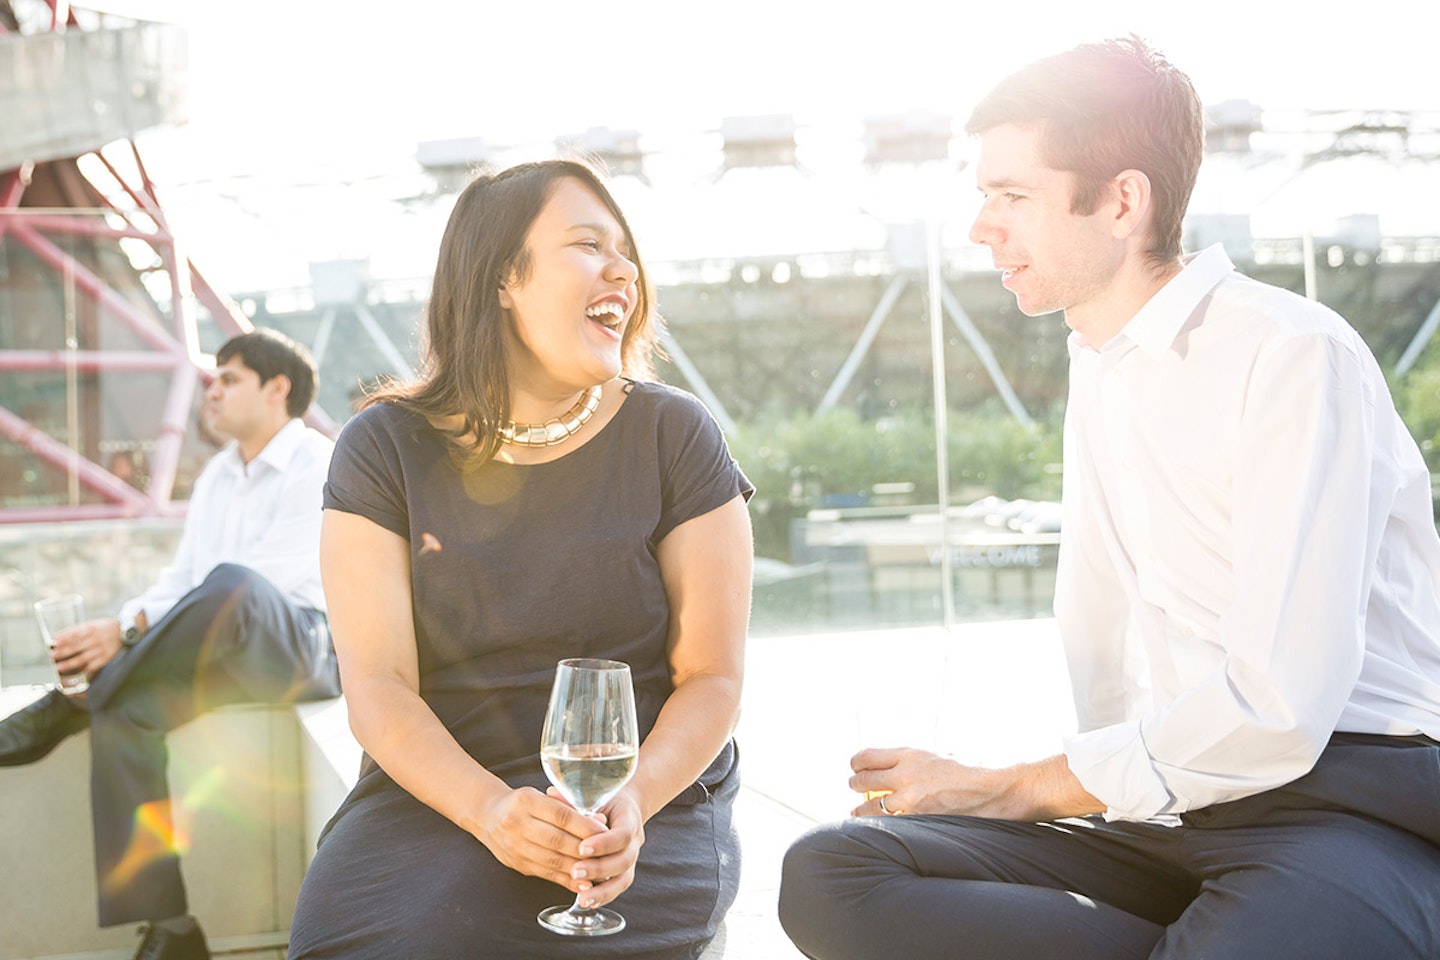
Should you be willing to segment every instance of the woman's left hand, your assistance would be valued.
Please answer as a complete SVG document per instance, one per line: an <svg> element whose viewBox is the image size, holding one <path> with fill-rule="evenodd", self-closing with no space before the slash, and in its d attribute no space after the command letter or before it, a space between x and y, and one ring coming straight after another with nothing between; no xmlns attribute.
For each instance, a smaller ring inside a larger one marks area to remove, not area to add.
<svg viewBox="0 0 1440 960"><path fill-rule="evenodd" d="M607 825L607 830L580 842L580 859L572 869L572 877L579 881L581 907L599 907L613 901L633 883L640 850L645 840L643 819L637 799L627 790L623 790L599 811ZM552 786L547 792L550 796L564 800Z"/></svg>

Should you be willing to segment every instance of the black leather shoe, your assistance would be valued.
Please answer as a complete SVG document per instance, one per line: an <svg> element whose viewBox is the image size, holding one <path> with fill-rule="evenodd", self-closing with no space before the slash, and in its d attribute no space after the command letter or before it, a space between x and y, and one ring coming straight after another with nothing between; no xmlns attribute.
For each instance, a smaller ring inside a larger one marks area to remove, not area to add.
<svg viewBox="0 0 1440 960"><path fill-rule="evenodd" d="M86 729L89 723L89 715L58 690L52 690L37 701L0 721L0 766L17 766L31 763L47 755L65 738Z"/></svg>
<svg viewBox="0 0 1440 960"><path fill-rule="evenodd" d="M197 923L188 933L179 934L158 926L147 925L140 929L145 933L133 960L210 960L211 955L202 930Z"/></svg>

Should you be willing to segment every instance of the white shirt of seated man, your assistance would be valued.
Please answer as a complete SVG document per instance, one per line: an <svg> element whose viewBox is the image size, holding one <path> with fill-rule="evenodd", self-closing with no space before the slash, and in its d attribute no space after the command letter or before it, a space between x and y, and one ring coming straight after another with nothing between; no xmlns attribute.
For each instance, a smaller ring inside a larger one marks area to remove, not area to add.
<svg viewBox="0 0 1440 960"><path fill-rule="evenodd" d="M54 658L69 671L84 669L91 677L122 650L122 637L132 624L141 635L221 563L236 563L257 571L298 606L326 610L318 563L323 488L334 443L288 413L289 378L279 373L265 382L236 355L219 366L205 394L202 415L213 432L230 440L206 465L194 485L176 555L145 592L123 604L116 619L91 620L57 639Z"/></svg>

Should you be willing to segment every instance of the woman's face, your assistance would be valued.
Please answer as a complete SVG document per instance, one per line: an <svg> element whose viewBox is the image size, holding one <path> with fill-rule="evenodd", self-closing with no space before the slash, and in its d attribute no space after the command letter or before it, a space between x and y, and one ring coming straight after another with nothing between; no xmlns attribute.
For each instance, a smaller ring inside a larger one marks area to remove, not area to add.
<svg viewBox="0 0 1440 960"><path fill-rule="evenodd" d="M511 315L509 366L512 388L543 396L563 397L617 376L621 370L621 336L636 306L638 271L619 223L595 192L577 178L565 177L555 182L549 198L528 231L525 242L530 264L523 280L512 279L498 291L500 303Z"/></svg>

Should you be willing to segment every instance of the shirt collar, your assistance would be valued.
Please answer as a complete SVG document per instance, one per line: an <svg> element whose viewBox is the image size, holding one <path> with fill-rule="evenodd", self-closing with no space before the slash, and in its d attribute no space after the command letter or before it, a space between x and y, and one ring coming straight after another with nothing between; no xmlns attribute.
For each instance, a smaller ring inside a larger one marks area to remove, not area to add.
<svg viewBox="0 0 1440 960"><path fill-rule="evenodd" d="M276 433L249 465L242 462L236 442L231 440L223 453L231 470L238 474L247 474L255 464L263 463L276 472L282 472L289 466L300 446L304 436L305 425L299 418L292 418Z"/></svg>
<svg viewBox="0 0 1440 960"><path fill-rule="evenodd" d="M1159 359L1170 349L1182 327L1202 301L1226 275L1234 271L1234 267L1221 244L1217 243L1198 253L1184 257L1182 270L1153 295L1119 333L1154 358Z"/></svg>

